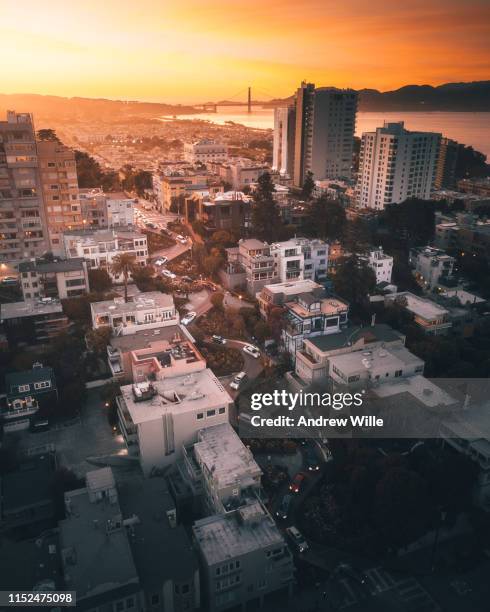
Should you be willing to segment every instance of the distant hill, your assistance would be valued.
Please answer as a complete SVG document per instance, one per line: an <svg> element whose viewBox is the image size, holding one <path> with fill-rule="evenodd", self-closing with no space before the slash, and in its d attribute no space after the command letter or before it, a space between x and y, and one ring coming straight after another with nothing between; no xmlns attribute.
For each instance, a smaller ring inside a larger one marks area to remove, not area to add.
<svg viewBox="0 0 490 612"><path fill-rule="evenodd" d="M54 121L58 124L75 120L94 120L98 118L112 122L125 121L130 116L143 119L149 119L163 115L185 114L196 112L191 106L144 102L76 97L71 98L58 96L31 94L0 94L0 120L4 119L6 110L11 109L21 112L29 112L34 114L36 123Z"/></svg>
<svg viewBox="0 0 490 612"><path fill-rule="evenodd" d="M359 91L359 111L366 111L481 111L490 111L490 81L478 81L467 83L449 83L435 87L428 85L408 85L393 91L381 92L374 89L363 89ZM292 101L293 97L271 101L266 105L275 106L282 105Z"/></svg>

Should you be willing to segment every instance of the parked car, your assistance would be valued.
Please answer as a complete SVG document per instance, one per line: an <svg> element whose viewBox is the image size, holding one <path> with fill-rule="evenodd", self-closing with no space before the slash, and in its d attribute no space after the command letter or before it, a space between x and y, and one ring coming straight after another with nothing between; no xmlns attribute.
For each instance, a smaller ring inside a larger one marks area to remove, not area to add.
<svg viewBox="0 0 490 612"><path fill-rule="evenodd" d="M186 244L188 239L181 235L177 235L176 238L180 243L185 244Z"/></svg>
<svg viewBox="0 0 490 612"><path fill-rule="evenodd" d="M284 495L278 508L276 512L277 517L283 520L287 519L291 508L291 504L293 499L293 496L289 494Z"/></svg>
<svg viewBox="0 0 490 612"><path fill-rule="evenodd" d="M155 260L154 264L158 266L161 266L168 262L168 258L164 256L161 257Z"/></svg>
<svg viewBox="0 0 490 612"><path fill-rule="evenodd" d="M185 275L181 277L181 280L186 282L190 283L194 280L189 276Z"/></svg>
<svg viewBox="0 0 490 612"><path fill-rule="evenodd" d="M11 285L18 284L18 280L17 277L11 276L6 276L0 281L2 285Z"/></svg>
<svg viewBox="0 0 490 612"><path fill-rule="evenodd" d="M161 272L161 274L171 279L175 279L176 277L176 275L174 273L167 269L162 269Z"/></svg>
<svg viewBox="0 0 490 612"><path fill-rule="evenodd" d="M289 487L290 491L291 491L295 494L301 493L300 492L306 478L306 475L302 472L298 472L294 477Z"/></svg>
<svg viewBox="0 0 490 612"><path fill-rule="evenodd" d="M260 351L255 346L251 345L247 345L243 347L243 352L257 359L260 357Z"/></svg>
<svg viewBox="0 0 490 612"><path fill-rule="evenodd" d="M190 312L189 312L181 319L181 323L184 325L188 325L189 324L196 318L197 314L196 312L192 311Z"/></svg>
<svg viewBox="0 0 490 612"><path fill-rule="evenodd" d="M212 335L212 341L215 343L224 345L225 343L226 345L226 339L219 335Z"/></svg>
<svg viewBox="0 0 490 612"><path fill-rule="evenodd" d="M238 390L241 385L246 377L246 372L242 371L234 377L234 378L230 384L230 387L233 389Z"/></svg>
<svg viewBox="0 0 490 612"><path fill-rule="evenodd" d="M292 543L298 552L301 553L305 552L308 548L308 544L304 537L301 533L294 525L290 527L286 528L286 532L290 539Z"/></svg>

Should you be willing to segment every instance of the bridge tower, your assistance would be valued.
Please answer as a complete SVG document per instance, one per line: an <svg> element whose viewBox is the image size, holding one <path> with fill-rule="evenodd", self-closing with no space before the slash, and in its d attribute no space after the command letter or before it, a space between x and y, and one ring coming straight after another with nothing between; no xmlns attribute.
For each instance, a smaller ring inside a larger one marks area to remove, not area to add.
<svg viewBox="0 0 490 612"><path fill-rule="evenodd" d="M247 108L247 112L250 113L252 112L252 103L251 92L251 88L249 85L248 90L248 95Z"/></svg>

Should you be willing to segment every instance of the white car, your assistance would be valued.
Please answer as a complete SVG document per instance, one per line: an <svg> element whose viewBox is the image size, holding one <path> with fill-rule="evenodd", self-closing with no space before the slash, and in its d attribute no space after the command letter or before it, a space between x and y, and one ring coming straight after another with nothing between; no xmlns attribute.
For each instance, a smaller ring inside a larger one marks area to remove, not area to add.
<svg viewBox="0 0 490 612"><path fill-rule="evenodd" d="M192 311L190 312L189 312L181 319L181 323L184 325L188 325L195 319L197 315L196 312Z"/></svg>
<svg viewBox="0 0 490 612"><path fill-rule="evenodd" d="M255 346L251 345L245 345L247 346L243 347L243 352L257 359L259 358L261 354L259 350Z"/></svg>
<svg viewBox="0 0 490 612"><path fill-rule="evenodd" d="M180 243L185 244L187 243L187 239L181 235L177 235L176 238Z"/></svg>
<svg viewBox="0 0 490 612"><path fill-rule="evenodd" d="M155 260L154 264L157 266L161 266L168 262L168 258L163 256Z"/></svg>
<svg viewBox="0 0 490 612"><path fill-rule="evenodd" d="M176 275L174 273L167 269L163 269L162 271L161 269L161 274L167 277L167 278L174 279L176 278Z"/></svg>
<svg viewBox="0 0 490 612"><path fill-rule="evenodd" d="M243 371L236 375L232 382L230 383L230 387L233 389L238 390L241 384L245 378L247 373Z"/></svg>
<svg viewBox="0 0 490 612"><path fill-rule="evenodd" d="M308 549L308 544L303 536L300 532L294 525L290 527L286 528L286 532L293 544L296 548L299 553L302 553Z"/></svg>

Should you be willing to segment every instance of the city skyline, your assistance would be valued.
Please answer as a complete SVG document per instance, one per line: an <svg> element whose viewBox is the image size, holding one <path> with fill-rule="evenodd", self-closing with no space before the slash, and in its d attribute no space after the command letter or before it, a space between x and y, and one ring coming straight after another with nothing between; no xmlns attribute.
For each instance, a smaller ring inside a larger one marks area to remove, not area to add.
<svg viewBox="0 0 490 612"><path fill-rule="evenodd" d="M205 3L145 0L137 5L125 5L124 10L112 0L101 5L92 1L72 6L53 0L42 6L32 1L3 7L0 44L4 58L15 48L16 61L3 64L3 93L35 93L68 96L100 97L189 103L228 98L251 83L258 98L290 96L302 79L322 85L390 90L409 84L441 84L445 82L483 80L490 74L490 4L484 0L472 0L468 3L415 0L403 6L382 1L351 0L340 7L337 3L308 0L300 4L273 0L265 7L254 0L234 3L233 12L220 0Z"/></svg>

